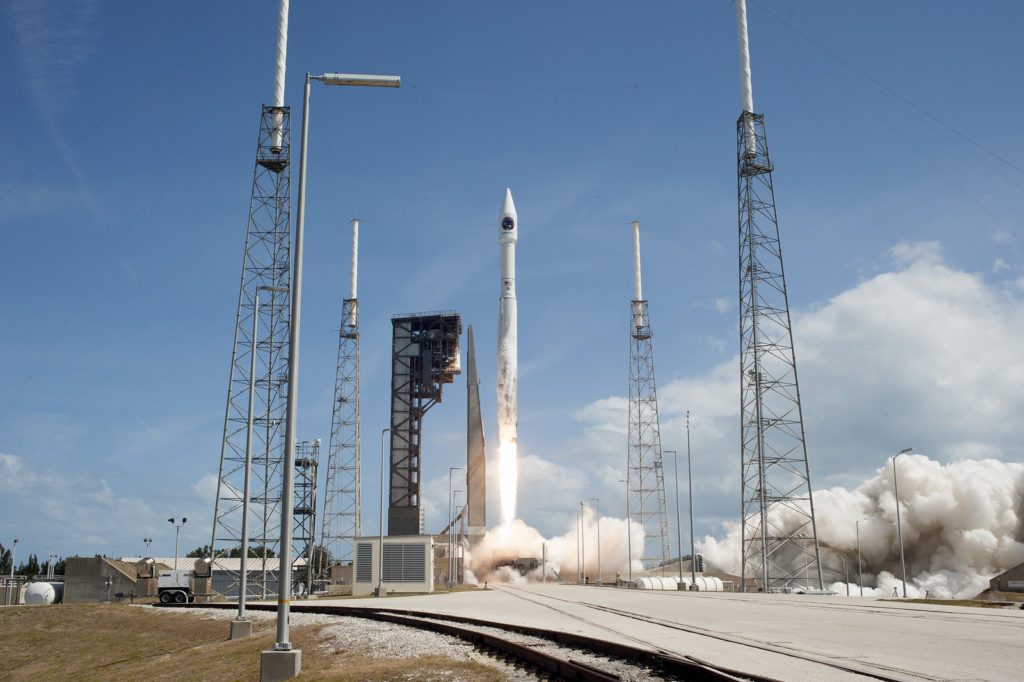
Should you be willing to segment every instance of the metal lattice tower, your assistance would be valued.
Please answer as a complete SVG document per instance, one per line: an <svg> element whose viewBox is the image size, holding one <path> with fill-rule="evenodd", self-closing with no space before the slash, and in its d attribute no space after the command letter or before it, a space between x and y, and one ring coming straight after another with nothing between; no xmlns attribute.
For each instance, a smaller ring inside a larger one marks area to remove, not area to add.
<svg viewBox="0 0 1024 682"><path fill-rule="evenodd" d="M790 317L772 181L772 166L768 154L763 116L744 111L737 123L739 246L740 372L741 387L742 561L743 589L779 590L795 583L805 585L814 577L821 589L822 579Z"/></svg>
<svg viewBox="0 0 1024 682"><path fill-rule="evenodd" d="M655 382L652 336L648 313L648 302L644 299L634 299L630 305L630 351L628 463L627 481L628 489L628 519L644 528L645 538L641 561L648 567L667 561L670 556L670 540L666 502L659 415Z"/></svg>
<svg viewBox="0 0 1024 682"><path fill-rule="evenodd" d="M280 536L281 470L284 456L290 305L290 108L264 105L262 110L234 336L211 546L213 563L240 547L251 375L254 383L252 457L248 530L250 551L268 555L261 546L276 555ZM255 345L255 372L250 372L251 351ZM258 317L255 344L253 338L254 314ZM259 310L254 310L258 288ZM260 575L267 574L265 564Z"/></svg>
<svg viewBox="0 0 1024 682"><path fill-rule="evenodd" d="M361 536L360 388L359 361L359 308L357 299L345 299L342 308L328 465L326 474L321 541L324 550L321 561L327 565L316 567L322 572L331 564L354 561L353 546L354 538Z"/></svg>
<svg viewBox="0 0 1024 682"><path fill-rule="evenodd" d="M420 492L422 460L422 426L425 413L435 404L441 402L443 385L453 383L455 375L461 372L459 341L461 333L461 316L453 310L434 313L402 315L393 317L392 387L388 535L418 535L423 533L423 512Z"/></svg>
<svg viewBox="0 0 1024 682"><path fill-rule="evenodd" d="M312 565L315 553L316 539L315 532L316 522L317 476L321 439L310 441L296 441L292 548L293 581L306 582L308 595L312 589L313 571L309 570Z"/></svg>

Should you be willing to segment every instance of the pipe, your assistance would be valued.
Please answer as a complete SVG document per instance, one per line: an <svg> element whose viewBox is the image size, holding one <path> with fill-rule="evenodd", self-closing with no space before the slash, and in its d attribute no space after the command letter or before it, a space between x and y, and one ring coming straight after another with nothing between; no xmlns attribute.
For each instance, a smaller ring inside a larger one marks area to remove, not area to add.
<svg viewBox="0 0 1024 682"><path fill-rule="evenodd" d="M736 0L736 10L741 83L742 111L744 119L744 141L745 153L748 158L756 157L756 148L752 115L754 111L753 105L752 84L746 5L745 0Z"/></svg>
<svg viewBox="0 0 1024 682"><path fill-rule="evenodd" d="M643 299L642 295L641 272L639 237L639 222L632 222L633 232L633 245L634 261L633 265L634 273L635 327L640 329L643 325L642 308L641 302Z"/></svg>

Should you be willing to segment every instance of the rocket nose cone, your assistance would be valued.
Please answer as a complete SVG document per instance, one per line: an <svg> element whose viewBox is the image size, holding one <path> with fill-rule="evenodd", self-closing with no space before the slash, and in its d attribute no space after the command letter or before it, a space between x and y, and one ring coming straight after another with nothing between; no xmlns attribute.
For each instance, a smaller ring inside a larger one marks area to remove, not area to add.
<svg viewBox="0 0 1024 682"><path fill-rule="evenodd" d="M510 189L506 187L506 190L500 212L499 213L499 219L508 216L517 217L515 206L512 197Z"/></svg>

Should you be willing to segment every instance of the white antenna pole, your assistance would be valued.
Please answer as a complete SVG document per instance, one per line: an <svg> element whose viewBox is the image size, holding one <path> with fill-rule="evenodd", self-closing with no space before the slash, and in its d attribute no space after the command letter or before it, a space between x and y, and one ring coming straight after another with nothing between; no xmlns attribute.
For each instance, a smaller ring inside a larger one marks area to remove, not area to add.
<svg viewBox="0 0 1024 682"><path fill-rule="evenodd" d="M357 299L357 282L358 260L358 239L359 221L356 219L352 219L351 275L350 280L350 297L353 301ZM350 306L350 313L347 326L354 327L356 323L356 305Z"/></svg>
<svg viewBox="0 0 1024 682"><path fill-rule="evenodd" d="M274 86L273 106L280 108L284 106L284 99L286 64L289 0L279 0L279 10L276 55ZM281 147L282 132L281 128L282 120L280 114L274 114L273 121L272 149L280 151Z"/></svg>
<svg viewBox="0 0 1024 682"><path fill-rule="evenodd" d="M352 239L351 258L350 299L357 299L357 282L358 260L358 244L359 222L357 219L352 219Z"/></svg>
<svg viewBox="0 0 1024 682"><path fill-rule="evenodd" d="M635 294L634 299L637 303L635 305L635 325L638 329L643 326L642 311L641 301L643 300L642 295L641 272L639 237L639 223L635 221L632 223L633 231L634 276L634 286Z"/></svg>
<svg viewBox="0 0 1024 682"><path fill-rule="evenodd" d="M742 99L742 111L744 115L745 127L744 147L747 156L752 157L756 155L756 146L752 118L745 115L754 113L753 104L750 59L746 7L746 0L736 0L736 8Z"/></svg>

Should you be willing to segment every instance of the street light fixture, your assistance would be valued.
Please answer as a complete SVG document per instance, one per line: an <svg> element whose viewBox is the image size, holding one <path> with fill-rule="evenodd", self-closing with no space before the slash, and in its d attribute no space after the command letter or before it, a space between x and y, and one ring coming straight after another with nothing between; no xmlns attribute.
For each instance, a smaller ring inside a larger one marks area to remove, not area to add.
<svg viewBox="0 0 1024 682"><path fill-rule="evenodd" d="M295 231L291 294L291 318L289 326L289 351L285 459L283 463L282 482L279 582L276 640L273 651L291 651L292 646L289 640L289 627L291 576L291 552L293 512L293 485L297 415L298 367L300 332L306 173L307 162L310 80L317 80L329 85L350 85L400 87L400 77L386 76L329 73L317 76L307 73L304 84L298 194ZM381 554L383 547L381 538Z"/></svg>
<svg viewBox="0 0 1024 682"><path fill-rule="evenodd" d="M904 549L900 517L900 512L896 465L896 459L901 455L911 452L914 448L906 448L900 451L893 456L893 466L894 492L896 501L897 521L898 534L900 547L900 555L902 576L903 592L903 598L907 599L906 571L904 557Z"/></svg>
<svg viewBox="0 0 1024 682"><path fill-rule="evenodd" d="M175 575L174 579L177 581L178 557L178 542L180 533L180 529L187 521L187 517L182 517L180 524L176 523L175 518L172 517L167 520L175 527L176 532L174 565Z"/></svg>
<svg viewBox="0 0 1024 682"><path fill-rule="evenodd" d="M145 556L142 558L149 558L149 547L153 540L152 538L143 538L142 540L145 545Z"/></svg>
<svg viewBox="0 0 1024 682"><path fill-rule="evenodd" d="M677 452L674 450L663 450L663 454L671 453L673 455L675 480L675 502L677 522L677 543L679 580L682 581L682 560L681 553L682 549L681 540L681 529L679 505L678 461ZM694 558L691 555L691 564Z"/></svg>

